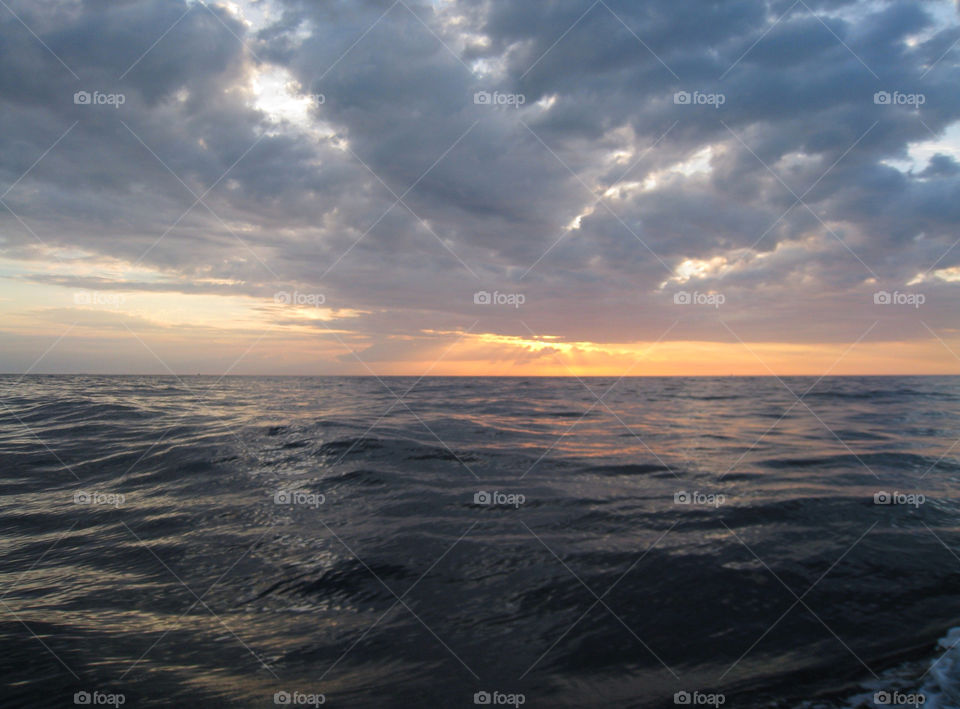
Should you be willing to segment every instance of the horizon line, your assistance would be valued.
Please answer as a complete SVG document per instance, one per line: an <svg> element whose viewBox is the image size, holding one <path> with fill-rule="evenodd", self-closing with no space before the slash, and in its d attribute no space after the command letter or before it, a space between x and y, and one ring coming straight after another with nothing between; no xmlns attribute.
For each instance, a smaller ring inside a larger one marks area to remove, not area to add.
<svg viewBox="0 0 960 709"><path fill-rule="evenodd" d="M404 374L268 374L236 374L198 373L188 374L164 373L103 373L81 372L52 372L44 373L0 372L0 377L18 376L22 379L29 377L74 377L78 376L103 377L162 377L171 378L194 377L241 378L278 377L299 378L409 378L418 377L422 379L458 378L467 379L581 379L618 378L617 374L572 374L560 375L538 374L521 375L515 374L444 374L440 375ZM720 378L769 378L796 377L830 379L844 378L917 377L960 377L960 372L932 374L928 373L845 374L687 374L641 374L619 375L620 379L689 378L715 379Z"/></svg>

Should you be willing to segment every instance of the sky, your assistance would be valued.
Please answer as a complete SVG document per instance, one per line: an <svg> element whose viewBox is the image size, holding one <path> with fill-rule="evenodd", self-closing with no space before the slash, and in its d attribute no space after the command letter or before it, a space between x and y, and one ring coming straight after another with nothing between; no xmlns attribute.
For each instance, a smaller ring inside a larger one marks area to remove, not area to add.
<svg viewBox="0 0 960 709"><path fill-rule="evenodd" d="M695 375L960 374L960 12L955 1L677 0L402 0L193 2L184 0L4 0L0 5L0 373L498 375Z"/></svg>

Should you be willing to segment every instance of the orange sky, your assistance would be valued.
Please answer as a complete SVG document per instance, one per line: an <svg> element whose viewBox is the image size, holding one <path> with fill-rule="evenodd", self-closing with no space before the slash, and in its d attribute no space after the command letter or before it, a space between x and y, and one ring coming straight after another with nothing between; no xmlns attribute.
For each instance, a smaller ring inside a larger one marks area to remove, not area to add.
<svg viewBox="0 0 960 709"><path fill-rule="evenodd" d="M99 293L46 284L32 284L0 279L0 336L6 344L0 358L1 371L187 374L294 374L419 375L616 376L837 375L960 374L960 330L926 328L919 314L904 320L903 340L877 341L870 322L858 323L848 342L802 343L752 341L736 332L741 326L735 317L715 314L715 341L693 338L679 319L658 341L615 343L565 340L545 332L523 336L496 334L490 328L506 326L503 321L477 320L473 329L415 330L403 335L372 335L361 327L369 312L323 307L278 307L272 300L230 295L106 291Z"/></svg>
<svg viewBox="0 0 960 709"><path fill-rule="evenodd" d="M247 327L226 328L204 323L187 326L158 325L144 319L130 318L120 323L103 323L78 317L79 323L21 331L27 346L22 372L44 355L33 371L47 371L179 374L342 374L413 375L619 376L834 375L960 374L959 342L956 333L917 341L810 344L665 340L630 344L568 343L542 338L517 338L484 333L445 332L422 333L386 341L401 354L393 358L377 353L366 336L341 329L321 330L282 325L258 330Z"/></svg>

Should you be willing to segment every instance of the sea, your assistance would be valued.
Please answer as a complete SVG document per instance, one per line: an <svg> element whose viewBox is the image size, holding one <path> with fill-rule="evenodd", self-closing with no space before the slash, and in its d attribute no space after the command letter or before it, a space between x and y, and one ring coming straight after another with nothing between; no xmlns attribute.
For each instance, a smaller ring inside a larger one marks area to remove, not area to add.
<svg viewBox="0 0 960 709"><path fill-rule="evenodd" d="M960 707L960 377L488 378L0 375L0 707L269 707L282 706L381 707L799 707L804 709L891 706Z"/></svg>

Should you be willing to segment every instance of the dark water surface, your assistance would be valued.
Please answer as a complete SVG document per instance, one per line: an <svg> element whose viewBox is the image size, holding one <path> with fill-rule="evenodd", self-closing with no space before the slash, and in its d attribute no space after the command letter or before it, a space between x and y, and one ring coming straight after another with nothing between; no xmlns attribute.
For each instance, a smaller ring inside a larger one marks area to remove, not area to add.
<svg viewBox="0 0 960 709"><path fill-rule="evenodd" d="M959 706L960 650L951 650L960 620L960 443L960 378L951 377L603 379L327 378L0 376L0 670L3 706L74 706L74 693L123 694L126 706L275 707L275 692L323 694L329 707L473 706L476 691L522 694L526 706L673 707L675 692L722 693L726 706L873 706L874 691L922 692L928 706ZM881 490L903 504L874 504ZM495 491L501 504L480 504Z"/></svg>

